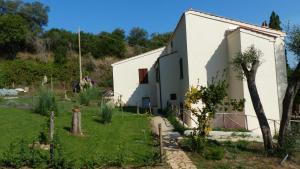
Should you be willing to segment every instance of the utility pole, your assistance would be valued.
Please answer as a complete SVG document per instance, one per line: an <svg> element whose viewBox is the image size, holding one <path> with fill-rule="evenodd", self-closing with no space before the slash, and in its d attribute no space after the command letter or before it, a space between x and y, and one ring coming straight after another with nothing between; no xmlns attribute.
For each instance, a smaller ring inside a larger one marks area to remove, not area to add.
<svg viewBox="0 0 300 169"><path fill-rule="evenodd" d="M80 37L80 26L78 29L78 40L79 54L79 68L80 74L79 73L80 76L80 80L79 78L80 82L79 80L81 86L82 78L82 71L81 56L81 47L80 40L81 42Z"/></svg>

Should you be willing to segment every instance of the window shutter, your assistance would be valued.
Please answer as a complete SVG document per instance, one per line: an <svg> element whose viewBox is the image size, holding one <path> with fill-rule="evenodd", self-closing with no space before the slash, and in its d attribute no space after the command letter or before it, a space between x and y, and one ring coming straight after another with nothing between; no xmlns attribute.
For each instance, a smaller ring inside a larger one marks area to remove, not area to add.
<svg viewBox="0 0 300 169"><path fill-rule="evenodd" d="M139 80L140 84L147 84L148 82L148 70L146 69L139 69Z"/></svg>
<svg viewBox="0 0 300 169"><path fill-rule="evenodd" d="M143 82L143 69L139 69L139 83L142 84Z"/></svg>

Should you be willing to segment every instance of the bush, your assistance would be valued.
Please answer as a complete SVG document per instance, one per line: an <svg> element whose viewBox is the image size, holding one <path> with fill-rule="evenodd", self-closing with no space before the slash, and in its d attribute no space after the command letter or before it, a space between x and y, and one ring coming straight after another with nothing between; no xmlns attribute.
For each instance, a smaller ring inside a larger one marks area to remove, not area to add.
<svg viewBox="0 0 300 169"><path fill-rule="evenodd" d="M53 63L46 63L48 64L38 62L33 60L23 60L5 61L1 61L0 66L0 87L4 87L12 84L13 83L16 85L25 85L40 84L45 74L48 78L52 76L53 81L58 80L64 82L71 82L78 79L78 70L77 63L78 63L77 59L69 59L67 63L58 65Z"/></svg>
<svg viewBox="0 0 300 169"><path fill-rule="evenodd" d="M70 169L74 168L73 162L67 158L65 156L61 143L60 139L58 134L55 134L53 140L54 151L53 154L53 160L49 159L51 168L58 169Z"/></svg>
<svg viewBox="0 0 300 169"><path fill-rule="evenodd" d="M107 103L102 103L100 108L100 112L102 120L102 121L104 124L111 123L112 119L112 115L113 109L112 105L111 105Z"/></svg>
<svg viewBox="0 0 300 169"><path fill-rule="evenodd" d="M248 148L249 142L244 140L240 140L236 142L236 147L241 150L247 150Z"/></svg>
<svg viewBox="0 0 300 169"><path fill-rule="evenodd" d="M34 168L45 168L48 156L43 152L40 150L36 149L33 147L28 147L29 143L22 139L18 142L10 144L9 149L4 152L1 159L0 160L0 166L4 167L13 168L29 167Z"/></svg>
<svg viewBox="0 0 300 169"><path fill-rule="evenodd" d="M54 93L48 89L43 88L39 91L38 96L38 101L34 110L34 112L43 115L48 115L51 110L55 111L56 116L58 114L58 110L56 101Z"/></svg>
<svg viewBox="0 0 300 169"><path fill-rule="evenodd" d="M81 105L89 106L90 105L90 101L93 100L100 99L100 93L97 89L96 87L90 87L88 88L84 91L80 93L79 97L79 101Z"/></svg>
<svg viewBox="0 0 300 169"><path fill-rule="evenodd" d="M186 129L176 118L175 111L174 113L171 109L167 108L169 109L164 110L162 114L167 117L167 118L169 121L173 126L175 131L179 132L180 134L184 134L184 132Z"/></svg>
<svg viewBox="0 0 300 169"><path fill-rule="evenodd" d="M181 148L185 150L191 151L199 153L203 152L204 148L205 148L206 144L207 143L205 139L198 136L192 136L189 138L187 138L181 141L180 144Z"/></svg>
<svg viewBox="0 0 300 169"><path fill-rule="evenodd" d="M220 147L208 147L204 150L203 155L204 157L209 160L220 160L224 158L224 149Z"/></svg>

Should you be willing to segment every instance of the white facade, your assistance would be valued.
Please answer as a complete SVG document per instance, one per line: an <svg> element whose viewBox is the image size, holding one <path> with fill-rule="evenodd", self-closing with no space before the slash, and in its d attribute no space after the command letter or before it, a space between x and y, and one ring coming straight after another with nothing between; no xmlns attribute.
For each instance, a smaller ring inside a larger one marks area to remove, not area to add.
<svg viewBox="0 0 300 169"><path fill-rule="evenodd" d="M287 83L286 78L284 43L284 32L277 31L205 13L189 10L183 14L175 30L169 43L166 47L146 53L142 55L113 64L114 86L114 92L122 94L123 103L134 106L144 97L150 97L153 106L163 109L167 106L171 104L179 108L183 106L184 100L184 96L189 87L200 85L204 86L211 83L212 77L221 76L225 69L227 73L225 78L228 80L229 86L228 93L231 98L240 99L245 98L246 102L245 107L243 112L233 112L242 114L239 116L228 116L227 120L223 118L223 122L226 121L227 127L245 127L255 132L260 133L258 122L253 108L246 81L237 78L230 64L231 59L239 52L243 51L252 45L261 50L263 54L262 63L258 70L256 78L257 87L268 119L275 120L280 120L281 105ZM138 69L145 67L149 69L149 83L142 86L138 83L138 77L137 73ZM184 122L191 127L195 127L196 123L192 120L188 120L184 116ZM216 116L214 124L216 127L220 122L221 118ZM273 120L270 124L273 132L279 125L273 125ZM131 78L125 78L128 73ZM153 76L159 76L158 81Z"/></svg>

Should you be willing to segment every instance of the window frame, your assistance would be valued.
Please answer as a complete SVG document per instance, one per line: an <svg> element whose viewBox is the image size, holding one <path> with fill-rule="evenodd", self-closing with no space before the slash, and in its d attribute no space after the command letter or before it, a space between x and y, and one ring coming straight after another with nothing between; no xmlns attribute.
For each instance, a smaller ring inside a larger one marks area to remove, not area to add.
<svg viewBox="0 0 300 169"><path fill-rule="evenodd" d="M138 71L139 80L139 84L148 84L149 82L148 73L148 69L146 68L139 68Z"/></svg>

